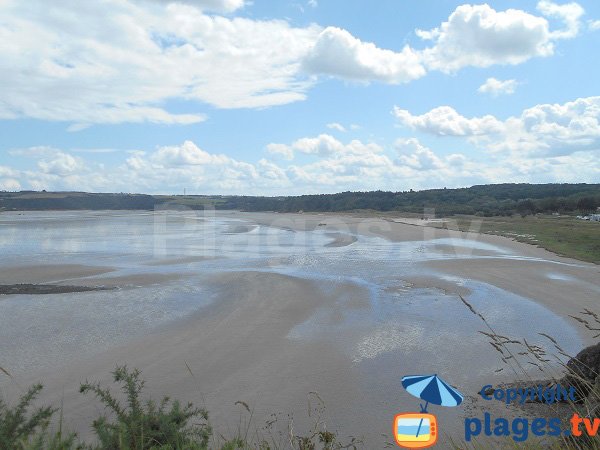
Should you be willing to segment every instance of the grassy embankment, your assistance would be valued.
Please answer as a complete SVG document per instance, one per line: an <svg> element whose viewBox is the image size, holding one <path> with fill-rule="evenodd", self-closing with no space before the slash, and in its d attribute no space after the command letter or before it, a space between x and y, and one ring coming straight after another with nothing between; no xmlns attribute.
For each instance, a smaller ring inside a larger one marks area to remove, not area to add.
<svg viewBox="0 0 600 450"><path fill-rule="evenodd" d="M451 218L447 223L448 228L464 231L477 231L483 233L504 236L522 242L535 245L546 249L559 255L593 263L600 264L600 223L581 220L571 216L536 215L523 218L519 216L507 217L490 217L458 216Z"/></svg>

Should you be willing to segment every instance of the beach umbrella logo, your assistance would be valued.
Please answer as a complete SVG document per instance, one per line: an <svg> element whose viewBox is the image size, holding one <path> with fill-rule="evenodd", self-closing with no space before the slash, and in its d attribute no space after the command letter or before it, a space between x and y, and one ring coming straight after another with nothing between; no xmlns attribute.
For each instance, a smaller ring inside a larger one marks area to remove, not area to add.
<svg viewBox="0 0 600 450"><path fill-rule="evenodd" d="M402 385L410 394L425 401L425 404L420 403L420 413L406 413L396 415L394 421L394 434L396 442L399 446L407 448L423 448L435 445L438 435L437 419L434 415L427 412L430 404L448 407L454 407L460 405L464 398L462 394L435 374L433 375L422 375L406 376L402 378Z"/></svg>

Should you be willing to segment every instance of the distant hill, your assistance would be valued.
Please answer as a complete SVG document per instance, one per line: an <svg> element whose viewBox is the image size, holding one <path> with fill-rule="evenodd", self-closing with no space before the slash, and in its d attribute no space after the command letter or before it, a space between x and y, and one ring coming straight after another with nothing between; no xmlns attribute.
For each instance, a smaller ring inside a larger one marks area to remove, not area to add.
<svg viewBox="0 0 600 450"><path fill-rule="evenodd" d="M72 192L43 192L25 191L14 193L0 192L0 210L28 210L129 209L133 210L161 208L182 208L201 209L209 207L247 211L306 212L336 212L362 210L393 211L423 214L424 208L433 208L438 216L461 214L492 216L559 212L566 213L595 211L600 205L600 184L496 184L492 185L480 185L458 189L437 189L418 191L392 192L384 191L360 192L345 192L334 194L268 197L250 196L156 196L137 194L107 194Z"/></svg>
<svg viewBox="0 0 600 450"><path fill-rule="evenodd" d="M368 209L382 211L395 211L423 213L424 208L433 208L438 215L469 214L477 214L487 216L542 212L563 212L578 211L580 207L591 210L600 205L600 184L498 184L496 185L482 185L458 189L438 189L418 191L396 192L377 191L371 192L344 192L336 194L318 195L308 195L293 197L250 197L236 196L224 198L222 203L217 203L217 208L246 210L251 211L267 211L292 212L301 210L306 211L346 211Z"/></svg>
<svg viewBox="0 0 600 450"><path fill-rule="evenodd" d="M83 210L152 210L157 202L154 196L138 194L109 194L74 192L48 192L23 191L15 193L0 192L0 210Z"/></svg>

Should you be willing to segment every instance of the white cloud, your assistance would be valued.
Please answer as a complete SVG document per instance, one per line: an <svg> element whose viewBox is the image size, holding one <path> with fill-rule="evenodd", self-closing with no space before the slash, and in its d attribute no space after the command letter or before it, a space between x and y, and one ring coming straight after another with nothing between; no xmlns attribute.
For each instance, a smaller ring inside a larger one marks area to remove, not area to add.
<svg viewBox="0 0 600 450"><path fill-rule="evenodd" d="M518 84L516 80L512 79L508 80L499 80L493 77L487 79L485 83L478 88L478 92L482 93L486 93L490 94L495 97L503 94L508 95L513 94Z"/></svg>
<svg viewBox="0 0 600 450"><path fill-rule="evenodd" d="M600 20L590 20L588 23L588 25L589 29L593 31L600 30Z"/></svg>
<svg viewBox="0 0 600 450"><path fill-rule="evenodd" d="M278 154L283 156L287 159L293 159L294 151L308 155L314 155L322 157L329 157L335 155L348 155L375 154L383 151L382 147L374 143L364 143L358 140L351 140L348 144L344 144L340 141L332 136L327 134L321 134L316 137L306 137L297 140L290 145L284 144L272 143L267 146L267 151L272 154Z"/></svg>
<svg viewBox="0 0 600 450"><path fill-rule="evenodd" d="M574 2L560 5L554 3L546 0L543 0L538 3L537 7L544 16L549 17L557 18L564 22L565 26L564 30L558 30L551 32L551 37L554 39L568 39L576 37L579 33L580 29L580 20L586 11L578 4Z"/></svg>
<svg viewBox="0 0 600 450"><path fill-rule="evenodd" d="M59 149L47 146L38 146L22 149L14 149L7 152L12 156L19 156L35 160L38 168L43 174L61 177L66 177L84 172L86 169L83 159L72 155ZM15 177L15 172L11 175ZM0 176L2 172L0 169Z"/></svg>
<svg viewBox="0 0 600 450"><path fill-rule="evenodd" d="M415 138L408 139L397 139L394 145L399 154L399 161L404 164L416 169L423 170L440 169L445 165L440 158L430 149L424 146Z"/></svg>
<svg viewBox="0 0 600 450"><path fill-rule="evenodd" d="M393 113L398 120L405 126L425 132L442 136L471 136L484 135L503 132L504 128L504 124L493 116L488 115L478 118L467 118L459 114L456 110L449 106L440 106L422 115L418 116L413 115L408 111L395 106Z"/></svg>
<svg viewBox="0 0 600 450"><path fill-rule="evenodd" d="M300 61L318 37L321 28L315 25L297 29L280 20L257 20L211 16L188 4L163 2L107 0L103 2L81 2L74 6L55 1L50 9L42 0L32 0L26 4L19 2L0 3L0 15L6 20L0 23L0 70L2 74L3 96L0 106L0 118L29 117L44 120L73 121L72 131L84 124L134 122L148 122L172 124L191 124L206 120L203 112L179 113L161 106L171 99L181 99L210 104L222 108L245 108L266 107L302 100L312 82L300 73ZM196 2L234 5L241 2Z"/></svg>
<svg viewBox="0 0 600 450"><path fill-rule="evenodd" d="M0 191L18 191L22 189L22 187L18 180L11 178L0 178Z"/></svg>
<svg viewBox="0 0 600 450"><path fill-rule="evenodd" d="M347 131L345 127L342 125L338 123L330 123L326 125L328 126L327 127L331 129L336 130L340 132L345 132Z"/></svg>
<svg viewBox="0 0 600 450"><path fill-rule="evenodd" d="M402 124L420 131L436 135L467 136L474 143L493 152L509 152L531 157L568 155L576 152L600 150L600 97L587 97L563 104L541 104L525 110L517 117L511 117L502 121L490 115L472 118L467 118L461 115L452 108L447 106L436 108L420 116L413 115L408 111L396 107L393 112Z"/></svg>
<svg viewBox="0 0 600 450"><path fill-rule="evenodd" d="M442 173L450 178L454 177L451 172L455 171L459 172L467 165L468 160L465 155L456 153L441 157L429 148L420 143L419 139L413 138L399 138L394 143L394 147L398 154L397 164L405 165L413 169L420 171L436 171Z"/></svg>
<svg viewBox="0 0 600 450"><path fill-rule="evenodd" d="M440 27L429 31L419 31L418 36L434 41L434 46L424 50L423 57L428 68L448 72L454 72L466 66L486 67L496 64L518 64L536 56L550 56L553 52L553 43L547 20L520 10L510 9L506 11L496 11L488 5L470 5L466 4L458 7Z"/></svg>
<svg viewBox="0 0 600 450"><path fill-rule="evenodd" d="M62 177L80 173L84 168L83 162L78 158L63 152L57 151L53 156L42 159L38 162L38 166L43 173L60 176Z"/></svg>
<svg viewBox="0 0 600 450"><path fill-rule="evenodd" d="M273 155L277 155L281 156L286 159L291 160L294 156L293 150L290 146L283 144L271 143L266 146L267 152Z"/></svg>
<svg viewBox="0 0 600 450"><path fill-rule="evenodd" d="M70 132L76 132L84 130L90 127L92 125L89 123L74 123L67 127L67 131Z"/></svg>
<svg viewBox="0 0 600 450"><path fill-rule="evenodd" d="M417 36L433 44L420 51L406 46L400 51L379 48L373 43L363 42L345 30L331 26L322 31L314 46L304 61L304 68L311 73L329 75L352 80L365 81L375 80L393 84L409 82L422 77L431 70L453 73L465 67L488 67L492 65L520 64L534 57L545 57L553 55L555 40L573 38L579 33L581 17L585 11L576 3L558 5L548 1L540 1L538 7L543 16L537 16L522 10L512 9L497 11L488 5L460 5L440 26L430 30L415 30ZM565 28L550 31L550 25L546 17L557 18L564 22Z"/></svg>
<svg viewBox="0 0 600 450"><path fill-rule="evenodd" d="M164 4L175 3L184 3L192 5L198 7L203 10L206 10L220 12L233 12L245 6L245 0L150 0L155 2Z"/></svg>
<svg viewBox="0 0 600 450"><path fill-rule="evenodd" d="M345 147L340 141L329 135L325 134L322 134L314 138L303 138L296 141L292 144L292 148L297 151L306 154L310 154L324 156L328 156L337 153L343 152Z"/></svg>
<svg viewBox="0 0 600 450"><path fill-rule="evenodd" d="M506 129L505 133L488 139L484 138L480 143L493 151L522 153L543 156L553 156L568 155L576 152L592 150L600 152L600 97L589 97L562 104L540 104L523 111L519 117L511 117L505 121Z"/></svg>
<svg viewBox="0 0 600 450"><path fill-rule="evenodd" d="M303 62L305 69L311 73L329 75L359 81L377 80L394 84L412 81L425 75L425 70L421 63L418 53L406 46L399 52L379 48L373 43L363 42L352 35L346 30L335 27L328 27L321 33L316 42Z"/></svg>
<svg viewBox="0 0 600 450"><path fill-rule="evenodd" d="M194 165L226 164L232 160L224 155L217 155L211 154L201 149L191 141L185 141L181 146L169 146L161 147L157 152L152 155L152 162L171 167L177 166Z"/></svg>
<svg viewBox="0 0 600 450"><path fill-rule="evenodd" d="M0 166L0 177L17 177L19 172L9 167L5 166Z"/></svg>
<svg viewBox="0 0 600 450"><path fill-rule="evenodd" d="M316 0L308 0L307 4L312 7L314 8L318 7L318 1Z"/></svg>
<svg viewBox="0 0 600 450"><path fill-rule="evenodd" d="M461 5L444 22L432 31L418 31L418 35L431 41L431 46L419 51L406 45L400 50L383 49L372 43L362 41L344 29L314 25L297 28L282 20L259 20L206 14L203 10L231 12L243 7L244 0L107 0L103 2L53 3L50 9L43 0L31 0L27 2L0 1L0 14L5 20L0 23L0 70L2 74L3 100L0 104L0 119L29 118L53 121L71 121L70 131L77 131L91 124L101 123L146 122L170 124L194 124L207 119L201 110L182 113L165 106L173 99L188 101L197 108L206 103L221 108L261 108L304 100L307 92L322 75L363 82L405 83L425 76L428 71L454 72L466 66L485 67L495 64L517 64L534 57L552 55L556 40L574 37L579 31L582 8L575 3L558 5L544 0L537 5L542 14L565 22L564 28L551 31L547 18L517 10L497 11L487 5Z"/></svg>
<svg viewBox="0 0 600 450"><path fill-rule="evenodd" d="M11 155L32 158L31 168L22 170L0 165L0 189L82 190L86 191L167 193L180 192L185 188L190 192L210 194L283 195L310 193L337 192L347 190L398 190L430 188L442 186L453 187L510 180L517 182L596 182L600 173L600 160L597 150L578 151L572 154L541 157L522 153L499 152L488 155L486 159L476 161L460 153L441 155L413 138L402 138L397 140L392 148L385 149L377 145L356 141L341 143L343 150L320 157L309 163L279 164L263 158L254 164L207 151L190 141L149 151L119 152L123 159L111 166L104 166L93 162L93 154L88 154L75 165L63 155L70 155L66 150L38 147L13 151ZM55 163L52 171L44 171L42 161L49 165L51 161L63 161Z"/></svg>

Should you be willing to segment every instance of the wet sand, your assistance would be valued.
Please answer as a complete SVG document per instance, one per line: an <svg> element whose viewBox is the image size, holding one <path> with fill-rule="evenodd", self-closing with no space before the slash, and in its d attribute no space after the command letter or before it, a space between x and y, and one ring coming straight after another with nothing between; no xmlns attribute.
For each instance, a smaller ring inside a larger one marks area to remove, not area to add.
<svg viewBox="0 0 600 450"><path fill-rule="evenodd" d="M387 218L369 217L364 218L359 214L336 215L322 214L287 214L247 213L246 217L259 223L272 226L285 226L293 229L314 230L321 224L326 224L328 230L382 237L393 242L442 240L449 239L455 242L437 244L427 249L452 258L426 262L424 266L436 270L441 275L451 275L462 278L478 280L531 299L565 317L580 312L584 307L596 311L600 306L600 266L560 256L541 248L499 236L450 230L425 226L425 222L418 219L397 219L403 222L392 221ZM471 240L503 248L514 254L515 258L507 258L494 250L475 249L460 245ZM429 278L431 287L439 287L440 276ZM452 289L445 280L443 289ZM245 213L232 212L233 217ZM472 259L471 256L486 257Z"/></svg>
<svg viewBox="0 0 600 450"><path fill-rule="evenodd" d="M140 368L147 380L148 392L154 398L165 395L206 406L218 433L231 436L237 431L240 409L234 402L243 401L253 408L255 428L261 428L274 412L279 415L280 429L286 430L291 413L297 430L305 429L315 419L307 416L308 399L315 403L315 390L326 404L328 429L340 431L342 436L364 436L368 448L381 448L389 439L390 422L396 412L416 410L418 403L401 389L399 381L403 374L441 370L472 397L483 382L495 377L487 342L477 333L481 326L475 319L461 317L455 334L440 325L463 307L457 299L459 294L477 302L477 295L488 298L491 318L512 308L518 319L519 301L532 300L540 309L524 304L524 311L542 311L547 308L563 319L587 307L596 311L600 290L599 266L562 258L547 251L501 237L466 233L393 222L385 218L351 215L283 214L224 212L222 216L247 223L228 227L227 233L247 234L260 225L294 231L322 231L328 239L331 250L343 252L357 244L362 235L397 243L419 243L414 248L435 257L412 263L410 275L399 266L397 280L384 290L386 295L423 294L432 301L430 305L407 303L406 322L383 321L388 307L397 314L397 305L374 305L372 285L351 279L329 282L307 278L304 272L276 273L269 271L287 258L275 254L266 264L205 275L200 283L214 295L214 301L188 316L154 328L152 332L117 343L97 354L82 355L58 368L45 368L13 382L0 382L3 395L12 400L28 383L42 379L47 389L40 400L65 405L65 420L84 436L90 436L89 424L103 409L78 393L79 383L87 379L110 383L110 371L117 363ZM141 264L156 268L164 267L165 273L109 274L114 268L70 265L20 267L1 271L3 280L43 283L78 278L79 282L121 287L134 284L173 283L198 275L209 258L185 255L147 261ZM460 437L462 410L440 410L436 411L447 432ZM501 290L480 291L476 281L516 294L510 307L494 306L494 295ZM580 332L581 342L590 342L592 337ZM516 325L526 332L528 318ZM470 408L478 402L469 398ZM375 315L373 308L384 308Z"/></svg>
<svg viewBox="0 0 600 450"><path fill-rule="evenodd" d="M78 264L45 264L43 265L24 265L3 267L0 271L0 284L43 283L57 282L68 279L75 279L104 274L114 271L113 267L94 266L90 266Z"/></svg>

